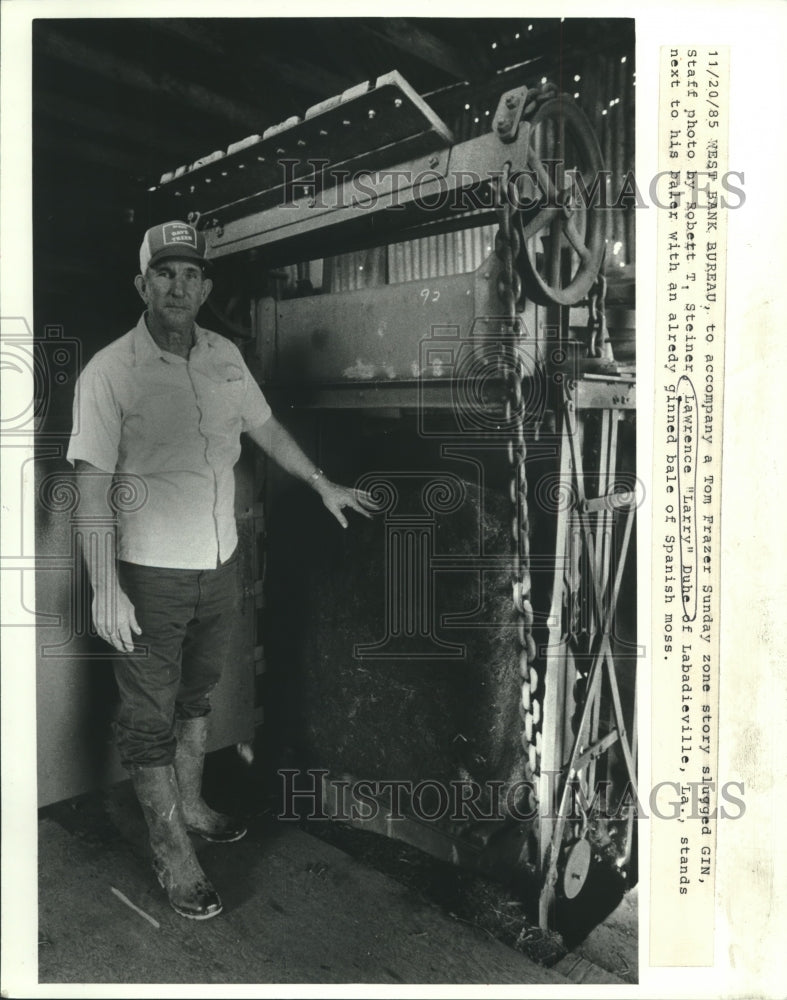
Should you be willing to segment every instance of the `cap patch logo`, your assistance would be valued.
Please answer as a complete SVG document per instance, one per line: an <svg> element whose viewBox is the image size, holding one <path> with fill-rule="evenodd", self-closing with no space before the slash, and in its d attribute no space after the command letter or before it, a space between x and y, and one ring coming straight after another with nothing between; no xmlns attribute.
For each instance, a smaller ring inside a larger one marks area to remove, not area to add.
<svg viewBox="0 0 787 1000"><path fill-rule="evenodd" d="M196 249L197 247L197 236L196 232L192 227L179 224L166 224L161 227L164 245L173 244L186 244Z"/></svg>
<svg viewBox="0 0 787 1000"><path fill-rule="evenodd" d="M205 261L206 248L204 236L189 224L180 220L174 220L152 227L146 232L140 247L140 273L144 275L151 264L169 257Z"/></svg>

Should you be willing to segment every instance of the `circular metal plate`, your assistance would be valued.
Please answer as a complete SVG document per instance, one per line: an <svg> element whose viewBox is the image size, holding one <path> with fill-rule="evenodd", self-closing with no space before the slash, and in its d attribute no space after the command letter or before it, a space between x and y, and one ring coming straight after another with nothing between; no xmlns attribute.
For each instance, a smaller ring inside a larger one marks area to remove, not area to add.
<svg viewBox="0 0 787 1000"><path fill-rule="evenodd" d="M589 871L591 859L591 847L587 840L578 840L570 849L567 858L563 876L563 888L566 898L571 899L575 898L583 888Z"/></svg>

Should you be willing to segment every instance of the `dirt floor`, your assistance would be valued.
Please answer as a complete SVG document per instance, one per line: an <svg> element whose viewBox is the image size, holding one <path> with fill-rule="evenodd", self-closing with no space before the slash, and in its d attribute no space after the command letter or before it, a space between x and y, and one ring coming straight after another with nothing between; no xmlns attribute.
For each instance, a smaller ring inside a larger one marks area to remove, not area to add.
<svg viewBox="0 0 787 1000"><path fill-rule="evenodd" d="M209 845L195 838L200 860L224 898L224 914L206 923L183 920L172 911L151 873L144 824L127 782L105 792L44 809L39 824L39 981L43 983L394 983L501 984L617 983L637 981L636 893L629 893L613 915L570 952L558 935L544 935L525 918L522 906L497 885L435 861L405 845L329 823L317 830L275 821L264 808L252 819L248 838L234 845Z"/></svg>

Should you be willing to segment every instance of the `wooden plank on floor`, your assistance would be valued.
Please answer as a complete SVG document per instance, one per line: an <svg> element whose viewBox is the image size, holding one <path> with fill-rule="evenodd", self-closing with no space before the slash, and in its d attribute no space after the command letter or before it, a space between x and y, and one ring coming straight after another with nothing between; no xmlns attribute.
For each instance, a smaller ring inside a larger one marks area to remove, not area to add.
<svg viewBox="0 0 787 1000"><path fill-rule="evenodd" d="M618 906L598 927L594 928L584 941L572 953L606 970L618 978L620 982L633 983L638 982L638 887L628 892ZM560 971L567 974L559 965Z"/></svg>
<svg viewBox="0 0 787 1000"><path fill-rule="evenodd" d="M573 983L582 984L624 984L624 980L620 979L609 971L596 965L588 960L575 953L571 953L563 958L554 968Z"/></svg>

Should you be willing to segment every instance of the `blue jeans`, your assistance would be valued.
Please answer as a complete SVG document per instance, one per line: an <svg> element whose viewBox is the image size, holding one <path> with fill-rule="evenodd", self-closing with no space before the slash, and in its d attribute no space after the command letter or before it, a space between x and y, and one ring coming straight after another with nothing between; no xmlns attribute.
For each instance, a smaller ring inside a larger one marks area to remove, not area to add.
<svg viewBox="0 0 787 1000"><path fill-rule="evenodd" d="M231 644L232 633L237 623L240 604L239 563L236 552L227 562L213 570L168 569L118 562L119 583L133 604L142 635L135 636L134 652L113 659L121 706L114 726L121 763L127 768L172 764L176 747L173 729L175 718L196 718L210 713L209 695L220 678Z"/></svg>

